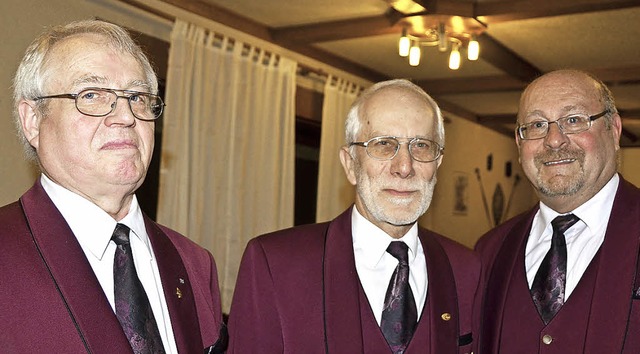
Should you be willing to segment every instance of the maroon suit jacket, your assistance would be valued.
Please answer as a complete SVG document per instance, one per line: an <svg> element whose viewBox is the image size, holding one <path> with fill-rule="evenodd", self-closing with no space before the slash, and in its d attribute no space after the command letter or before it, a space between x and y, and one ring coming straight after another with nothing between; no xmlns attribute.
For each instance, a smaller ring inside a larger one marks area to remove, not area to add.
<svg viewBox="0 0 640 354"><path fill-rule="evenodd" d="M599 260L586 336L586 342L578 344L571 343L571 338L581 337L569 335L573 329L568 327L562 342L563 348L553 344L548 347L558 353L570 353L572 348L585 346L585 353L621 353L624 347L625 352L636 353L640 352L640 339L634 339L630 333L637 333L640 327L640 300L633 298L634 290L637 290L636 277L640 242L640 189L621 178L614 202L604 241L598 253ZM533 219L538 209L537 205L531 210L513 218L483 236L476 246L483 263L484 301L480 312L482 320L479 353L500 353L501 328L505 317L510 315L503 310L509 282L514 270L524 267L524 264L516 264L517 252L528 237ZM530 348L532 354L537 348ZM574 292L585 287L577 287Z"/></svg>
<svg viewBox="0 0 640 354"><path fill-rule="evenodd" d="M126 337L87 259L68 225L38 181L19 201L0 208L0 305L0 353L133 353ZM182 353L200 353L218 341L222 323L216 267L211 254L183 236L153 222L145 216L145 224L155 253L178 349Z"/></svg>
<svg viewBox="0 0 640 354"><path fill-rule="evenodd" d="M374 331L370 329L375 320L363 294L355 266L351 232L351 207L332 222L302 226L261 236L250 241L242 259L229 318L229 353L391 353L376 323ZM471 343L458 347L459 337L470 339L472 302L479 282L479 261L472 251L446 238L421 228L418 235L425 251L429 281L427 304L410 345L405 353L471 353ZM364 338L380 339L380 345L367 342ZM445 313L451 314L449 321L442 318Z"/></svg>

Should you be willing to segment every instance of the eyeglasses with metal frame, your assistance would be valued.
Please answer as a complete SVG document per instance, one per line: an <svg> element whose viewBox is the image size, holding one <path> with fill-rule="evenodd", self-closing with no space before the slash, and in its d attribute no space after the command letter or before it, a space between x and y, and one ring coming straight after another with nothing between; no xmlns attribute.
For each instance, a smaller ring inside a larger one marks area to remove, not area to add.
<svg viewBox="0 0 640 354"><path fill-rule="evenodd" d="M359 146L364 147L367 153L371 158L379 160L391 160L396 156L401 144L407 144L410 155L413 159L419 162L431 162L436 160L443 154L444 148L434 141L429 139L416 137L414 138L403 138L391 136L382 136L372 138L364 142L352 142L348 146ZM406 142L400 142L399 139L410 139Z"/></svg>
<svg viewBox="0 0 640 354"><path fill-rule="evenodd" d="M602 112L591 116L584 114L574 114L560 118L554 121L539 120L517 126L516 130L520 139L525 140L531 140L540 139L546 137L548 133L550 125L554 123L557 124L561 132L565 134L576 134L590 129L592 122L611 112L607 109Z"/></svg>
<svg viewBox="0 0 640 354"><path fill-rule="evenodd" d="M75 100L76 109L82 114L95 117L102 117L111 114L116 108L118 98L122 98L127 100L130 109L135 118L145 121L152 121L158 119L162 114L165 105L161 98L157 95L149 93L130 90L91 87L84 89L76 94L61 94L41 96L34 99L37 100L56 98L65 98ZM123 95L118 95L119 91Z"/></svg>

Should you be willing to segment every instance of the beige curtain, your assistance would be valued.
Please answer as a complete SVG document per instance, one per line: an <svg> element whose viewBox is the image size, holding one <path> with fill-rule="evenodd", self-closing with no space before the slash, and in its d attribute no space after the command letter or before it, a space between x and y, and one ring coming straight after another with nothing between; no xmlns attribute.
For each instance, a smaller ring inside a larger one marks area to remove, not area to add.
<svg viewBox="0 0 640 354"><path fill-rule="evenodd" d="M360 92L362 88L356 84L329 76L325 84L324 94L319 162L316 222L330 221L354 202L354 188L347 179L339 159L339 150L345 143L344 124L349 108Z"/></svg>
<svg viewBox="0 0 640 354"><path fill-rule="evenodd" d="M182 21L176 20L172 33L167 82L159 195L158 221L183 233L212 252L217 262L222 296L223 311L228 312L235 284L240 259L247 241L258 234L292 226L294 209L295 111L295 62Z"/></svg>

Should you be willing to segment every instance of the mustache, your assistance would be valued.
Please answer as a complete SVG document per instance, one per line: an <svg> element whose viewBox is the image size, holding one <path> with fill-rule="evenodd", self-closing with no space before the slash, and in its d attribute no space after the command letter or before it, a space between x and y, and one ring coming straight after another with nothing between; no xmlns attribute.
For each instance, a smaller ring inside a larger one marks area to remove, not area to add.
<svg viewBox="0 0 640 354"><path fill-rule="evenodd" d="M547 162L560 160L567 159L574 159L577 161L583 161L586 153L582 150L578 149L565 148L558 150L546 150L539 154L534 157L534 163L538 166L540 166Z"/></svg>
<svg viewBox="0 0 640 354"><path fill-rule="evenodd" d="M419 181L417 182L413 181L407 184L380 184L379 187L381 189L389 189L407 191L424 191L425 187L436 185L437 179L435 175L431 180L425 181Z"/></svg>

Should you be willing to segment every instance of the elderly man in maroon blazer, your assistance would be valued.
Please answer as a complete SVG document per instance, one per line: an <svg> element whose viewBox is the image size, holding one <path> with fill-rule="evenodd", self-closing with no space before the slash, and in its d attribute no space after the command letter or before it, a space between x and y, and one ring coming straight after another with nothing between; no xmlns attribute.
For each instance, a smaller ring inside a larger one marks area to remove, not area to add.
<svg viewBox="0 0 640 354"><path fill-rule="evenodd" d="M16 202L0 209L0 237L2 244L0 259L0 353L203 353L223 352L226 340L221 316L216 267L211 254L177 233L153 222L140 209L134 193L144 180L154 145L154 120L161 115L164 104L157 94L157 78L147 58L123 28L102 21L88 20L52 28L37 38L27 50L14 79L15 119L28 155L36 161L42 173L35 185Z"/></svg>
<svg viewBox="0 0 640 354"><path fill-rule="evenodd" d="M350 110L346 125L347 145L340 150L340 158L348 179L357 189L355 205L330 222L293 228L258 237L249 242L242 261L229 317L230 353L467 353L472 351L471 309L480 274L479 263L472 251L444 237L419 227L416 221L428 209L436 179L436 171L442 160L444 133L441 113L435 102L420 88L405 80L393 80L376 84L361 94Z"/></svg>
<svg viewBox="0 0 640 354"><path fill-rule="evenodd" d="M621 120L610 91L601 81L586 73L573 70L560 70L543 75L528 86L521 98L516 131L516 139L524 171L536 191L540 201L533 209L506 222L483 237L476 246L483 261L483 277L486 281L479 353L640 353L640 264L638 259L640 243L640 190L616 173L616 159L621 131Z"/></svg>

